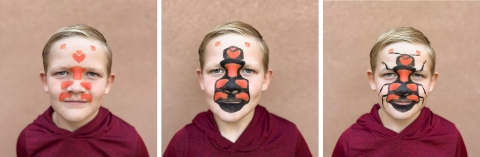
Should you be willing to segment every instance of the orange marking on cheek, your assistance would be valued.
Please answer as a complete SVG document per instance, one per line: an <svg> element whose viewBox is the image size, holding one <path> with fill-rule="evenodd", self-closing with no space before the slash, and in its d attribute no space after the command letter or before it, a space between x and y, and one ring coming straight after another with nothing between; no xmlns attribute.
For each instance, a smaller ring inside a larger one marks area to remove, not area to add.
<svg viewBox="0 0 480 157"><path fill-rule="evenodd" d="M63 101L67 98L71 98L72 94L67 92L63 92L61 93L60 93L59 97L59 101Z"/></svg>
<svg viewBox="0 0 480 157"><path fill-rule="evenodd" d="M394 52L394 49L389 49L388 52L390 54Z"/></svg>
<svg viewBox="0 0 480 157"><path fill-rule="evenodd" d="M245 42L245 46L248 47L250 47L250 43L249 42Z"/></svg>
<svg viewBox="0 0 480 157"><path fill-rule="evenodd" d="M234 49L231 49L227 50L227 54L230 58L235 59L240 55L240 50L238 49L232 48Z"/></svg>
<svg viewBox="0 0 480 157"><path fill-rule="evenodd" d="M386 101L389 102L393 100L395 100L399 99L399 96L394 94L388 94L387 97Z"/></svg>
<svg viewBox="0 0 480 157"><path fill-rule="evenodd" d="M244 93L240 93L236 95L236 98L246 100L244 101L249 101L249 97L248 94Z"/></svg>
<svg viewBox="0 0 480 157"><path fill-rule="evenodd" d="M396 90L399 86L400 87L401 84L399 83L392 83L391 85L390 83L389 90L390 91Z"/></svg>
<svg viewBox="0 0 480 157"><path fill-rule="evenodd" d="M73 76L73 79L76 80L81 80L82 78L82 76L83 72L87 69L79 66L75 66L68 69L72 72Z"/></svg>
<svg viewBox="0 0 480 157"><path fill-rule="evenodd" d="M418 96L416 95L409 95L408 94L407 99L409 99L413 101L418 102Z"/></svg>
<svg viewBox="0 0 480 157"><path fill-rule="evenodd" d="M88 102L92 102L92 95L90 94L81 94L81 99L84 99L88 101Z"/></svg>
<svg viewBox="0 0 480 157"><path fill-rule="evenodd" d="M220 41L218 41L215 43L215 47L220 46Z"/></svg>
<svg viewBox="0 0 480 157"><path fill-rule="evenodd" d="M61 44L60 49L65 49L66 48L66 44Z"/></svg>
<svg viewBox="0 0 480 157"><path fill-rule="evenodd" d="M417 85L415 84L407 84L407 88L408 88L412 91L417 91Z"/></svg>
<svg viewBox="0 0 480 157"><path fill-rule="evenodd" d="M225 68L226 68L228 72L228 76L231 77L235 77L237 76L237 72L241 65L234 63L227 63L229 64L225 64Z"/></svg>
<svg viewBox="0 0 480 157"><path fill-rule="evenodd" d="M92 86L90 82L81 82L80 85L84 88L88 90L91 90L91 86Z"/></svg>
<svg viewBox="0 0 480 157"><path fill-rule="evenodd" d="M421 53L419 50L416 50L416 54L418 57Z"/></svg>
<svg viewBox="0 0 480 157"><path fill-rule="evenodd" d="M224 86L228 81L228 79L221 79L217 81L216 84L216 88L220 88Z"/></svg>
<svg viewBox="0 0 480 157"><path fill-rule="evenodd" d="M247 84L248 85L246 80L235 80L236 84L237 84L242 88L247 88Z"/></svg>
<svg viewBox="0 0 480 157"><path fill-rule="evenodd" d="M61 88L62 90L67 88L73 84L73 81L65 81L61 83Z"/></svg>
<svg viewBox="0 0 480 157"><path fill-rule="evenodd" d="M228 95L222 92L216 92L214 96L214 101L218 101L218 99L223 98L221 99L226 99Z"/></svg>
<svg viewBox="0 0 480 157"><path fill-rule="evenodd" d="M409 70L398 70L397 72L399 75L401 83L402 82L408 82L406 81L410 80L408 79L409 75L413 72Z"/></svg>
<svg viewBox="0 0 480 157"><path fill-rule="evenodd" d="M79 63L83 61L85 59L86 55L84 53L83 54L81 50L76 50L76 52L72 54L73 59Z"/></svg>
<svg viewBox="0 0 480 157"><path fill-rule="evenodd" d="M402 65L406 66L410 65L410 63L414 60L410 57L408 56L404 56L399 59Z"/></svg>
<svg viewBox="0 0 480 157"><path fill-rule="evenodd" d="M96 47L92 45L91 44L91 49L92 51L96 51Z"/></svg>

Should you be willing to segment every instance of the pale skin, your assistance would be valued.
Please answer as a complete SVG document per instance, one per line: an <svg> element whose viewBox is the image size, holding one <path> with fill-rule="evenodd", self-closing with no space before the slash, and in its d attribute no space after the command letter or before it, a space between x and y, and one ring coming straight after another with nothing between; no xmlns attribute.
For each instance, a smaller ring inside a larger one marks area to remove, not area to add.
<svg viewBox="0 0 480 157"><path fill-rule="evenodd" d="M222 136L234 143L241 135L253 118L254 114L254 110L260 99L261 93L267 89L273 74L273 69L264 70L262 58L262 53L258 43L255 39L251 37L233 34L225 34L210 40L205 50L204 65L203 69L197 69L196 72L201 88L204 92L205 98L210 109L214 115L215 121ZM219 105L213 100L214 96L215 82L223 76L225 75L225 70L221 67L220 63L223 59L223 50L230 46L235 46L243 49L245 65L240 71L241 76L249 81L250 101L239 111L232 113L227 112L221 109ZM216 44L219 40L220 44Z"/></svg>
<svg viewBox="0 0 480 157"><path fill-rule="evenodd" d="M40 71L40 78L45 91L50 95L50 102L54 110L51 118L58 127L72 132L83 126L95 118L98 113L104 95L108 94L113 83L115 76L113 73L109 75L107 73L107 58L102 45L99 41L82 37L76 36L61 39L55 42L52 47L48 56L49 62L46 72ZM86 69L79 72L73 68ZM63 94L70 95L69 97L61 96ZM83 57L72 57L75 55Z"/></svg>
<svg viewBox="0 0 480 157"><path fill-rule="evenodd" d="M381 109L377 110L382 122L385 127L398 133L405 129L409 125L420 115L422 109L425 105L427 101L429 93L433 91L434 86L438 77L438 72L432 72L431 58L430 58L425 45L415 43L400 42L394 43L387 46L379 52L375 72L374 74L371 69L367 71L367 77L368 77L371 89L376 92ZM416 83L422 85L423 87L418 86L419 92L419 96L423 97L423 100L413 106L409 111L401 112L393 108L392 104L388 103L382 96L388 92L388 86L384 86L385 84L393 82L399 76L392 70L388 70L382 62L384 62L391 69L397 65L396 60L399 55L397 54L390 54L387 52L391 49L402 54L414 54L418 51L421 52L419 56L412 56L415 60L415 67L417 71L411 75L411 80ZM423 71L419 71L422 66L426 60ZM383 89L381 93L380 91L383 85ZM382 107L382 100L384 105Z"/></svg>

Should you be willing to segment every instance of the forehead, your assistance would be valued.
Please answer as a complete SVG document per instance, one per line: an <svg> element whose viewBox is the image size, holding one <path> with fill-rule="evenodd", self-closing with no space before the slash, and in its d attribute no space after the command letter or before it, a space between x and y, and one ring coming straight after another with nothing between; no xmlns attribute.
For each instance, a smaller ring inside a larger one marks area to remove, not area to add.
<svg viewBox="0 0 480 157"><path fill-rule="evenodd" d="M79 36L63 38L53 43L49 53L48 58L50 64L66 64L70 65L76 64L84 66L88 65L92 65L92 66L98 62L107 62L107 57L104 49L100 41Z"/></svg>
<svg viewBox="0 0 480 157"><path fill-rule="evenodd" d="M256 39L252 37L235 34L225 34L227 35L222 35L217 37L210 40L206 47L206 50L204 55L205 57L205 61L207 62L213 60L223 60L223 51L227 48L231 46L234 46L239 48L243 50L244 55L244 59L245 61L250 60L254 61L255 60L262 59L262 55L261 51L260 46Z"/></svg>
<svg viewBox="0 0 480 157"><path fill-rule="evenodd" d="M428 71L431 64L431 58L429 57L429 53L426 46L422 44L414 43L402 42L398 42L400 43L394 43L387 46L380 51L377 58L377 68L384 68L381 63L384 62L390 67L391 66L396 66L396 62L398 57L402 54L407 54L413 57L415 61L415 66L416 68L420 68L425 60L426 62L425 67ZM400 54L395 54L395 53L399 53Z"/></svg>
<svg viewBox="0 0 480 157"><path fill-rule="evenodd" d="M79 36L71 36L73 37L68 37L60 39L53 43L51 49L50 47L51 52L52 50L65 49L65 50L76 49L90 48L91 50L91 46L95 46L95 50L101 46L100 41L94 39L90 39L85 37Z"/></svg>

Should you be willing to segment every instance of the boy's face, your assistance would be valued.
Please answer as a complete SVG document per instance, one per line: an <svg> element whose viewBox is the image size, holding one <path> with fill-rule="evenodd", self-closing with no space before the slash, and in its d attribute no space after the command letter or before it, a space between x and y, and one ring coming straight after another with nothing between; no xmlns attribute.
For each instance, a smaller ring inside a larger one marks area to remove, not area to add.
<svg viewBox="0 0 480 157"><path fill-rule="evenodd" d="M376 91L380 105L385 112L395 119L408 119L417 114L426 103L430 92L432 91L438 75L437 73L432 73L431 61L425 45L419 44L415 44L404 42L400 42L389 45L379 52L377 59L377 65L374 74L370 71L367 72L372 90Z"/></svg>
<svg viewBox="0 0 480 157"><path fill-rule="evenodd" d="M44 90L49 93L51 104L58 118L62 118L67 121L73 123L82 122L87 119L94 119L101 104L103 96L108 93L114 78L113 74L107 75L107 59L104 48L99 41L76 36L60 39L53 44L48 55L49 64L47 68L47 72L42 72L40 75L44 86Z"/></svg>
<svg viewBox="0 0 480 157"><path fill-rule="evenodd" d="M267 90L272 74L272 70L264 71L262 54L259 43L254 38L233 34L228 34L222 35L211 40L206 47L204 58L204 64L203 71L198 68L197 73L201 88L205 94L205 98L209 107L214 114L223 121L228 122L234 122L244 117L252 111L256 106L261 96L261 92Z"/></svg>

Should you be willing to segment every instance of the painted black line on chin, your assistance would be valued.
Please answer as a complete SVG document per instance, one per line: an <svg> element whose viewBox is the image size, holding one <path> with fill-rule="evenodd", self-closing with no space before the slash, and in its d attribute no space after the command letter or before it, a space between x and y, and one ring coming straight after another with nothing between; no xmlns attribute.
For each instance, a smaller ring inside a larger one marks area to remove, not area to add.
<svg viewBox="0 0 480 157"><path fill-rule="evenodd" d="M393 102L390 102L390 103L394 108L395 109L400 112L404 113L407 112L412 109L415 104L417 104L416 102L412 102L408 105L399 105Z"/></svg>
<svg viewBox="0 0 480 157"><path fill-rule="evenodd" d="M226 112L230 113L234 113L242 109L244 105L245 105L249 102L247 102L243 100L239 103L231 103L217 102L215 103L219 104L220 108Z"/></svg>

